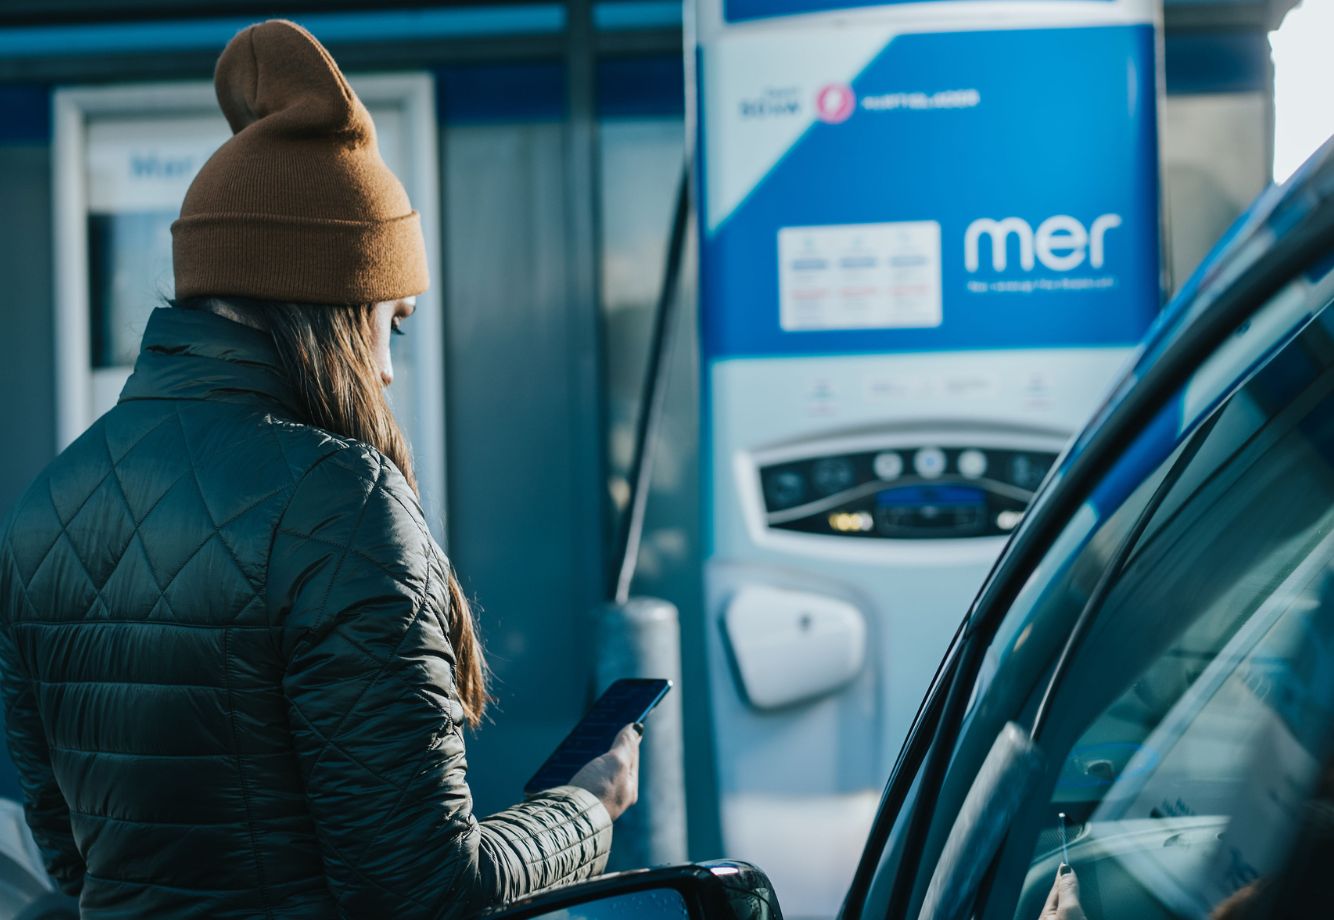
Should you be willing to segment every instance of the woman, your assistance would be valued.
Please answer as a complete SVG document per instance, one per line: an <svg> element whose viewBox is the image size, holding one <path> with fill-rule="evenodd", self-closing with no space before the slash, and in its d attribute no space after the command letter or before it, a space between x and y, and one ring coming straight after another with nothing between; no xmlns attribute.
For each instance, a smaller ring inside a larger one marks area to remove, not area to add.
<svg viewBox="0 0 1334 920"><path fill-rule="evenodd" d="M9 745L24 785L28 820L52 875L88 917L462 917L532 891L596 874L605 864L612 820L635 800L638 734L630 727L572 781L480 822L472 814L461 729L479 724L487 701L485 664L459 584L422 521L408 450L384 398L392 373L388 344L428 282L418 216L378 154L371 119L324 48L292 22L271 21L242 31L220 57L214 83L234 136L210 158L190 188L173 231L177 306L155 310L121 402L55 460L19 502L0 543L0 660Z"/></svg>

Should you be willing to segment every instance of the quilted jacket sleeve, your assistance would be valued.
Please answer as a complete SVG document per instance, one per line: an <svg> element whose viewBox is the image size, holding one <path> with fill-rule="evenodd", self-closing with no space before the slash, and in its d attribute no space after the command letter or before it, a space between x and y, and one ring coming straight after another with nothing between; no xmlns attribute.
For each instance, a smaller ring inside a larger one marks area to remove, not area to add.
<svg viewBox="0 0 1334 920"><path fill-rule="evenodd" d="M580 788L561 787L479 822L473 817L461 727L462 709L453 688L453 653L447 638L446 563L426 529L417 503L399 472L378 455L361 447L338 451L315 466L297 486L277 532L270 557L268 595L287 664L283 681L294 742L323 854L330 888L347 915L403 918L474 915L479 910L549 886L589 877L603 869L611 838L610 817L598 799Z"/></svg>
<svg viewBox="0 0 1334 920"><path fill-rule="evenodd" d="M5 732L11 758L18 772L23 792L26 820L40 849L47 871L65 893L77 897L83 885L85 866L74 842L69 809L53 775L45 733L37 710L32 681L23 665L11 635L12 623L19 617L22 592L19 573L15 572L7 535L0 543L0 632L0 692L3 696Z"/></svg>

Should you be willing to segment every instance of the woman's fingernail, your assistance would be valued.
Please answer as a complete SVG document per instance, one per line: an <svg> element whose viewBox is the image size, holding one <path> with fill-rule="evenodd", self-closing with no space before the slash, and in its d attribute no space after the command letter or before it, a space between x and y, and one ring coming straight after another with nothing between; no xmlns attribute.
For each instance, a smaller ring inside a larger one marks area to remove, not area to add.
<svg viewBox="0 0 1334 920"><path fill-rule="evenodd" d="M636 722L631 725L637 733L642 737L644 733L644 725L640 722Z"/></svg>

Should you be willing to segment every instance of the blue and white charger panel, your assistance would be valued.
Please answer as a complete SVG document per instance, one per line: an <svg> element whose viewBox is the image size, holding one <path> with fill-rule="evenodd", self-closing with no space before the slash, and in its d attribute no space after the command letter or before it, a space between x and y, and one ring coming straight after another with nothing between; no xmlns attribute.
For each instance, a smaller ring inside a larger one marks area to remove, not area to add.
<svg viewBox="0 0 1334 920"><path fill-rule="evenodd" d="M940 0L877 4L845 0L694 0L689 50L700 246L703 436L705 631L725 851L769 870L789 916L832 916L841 901L889 770L950 636L1053 458L1084 423L1160 308L1161 295L1158 118L1157 7L1149 0Z"/></svg>

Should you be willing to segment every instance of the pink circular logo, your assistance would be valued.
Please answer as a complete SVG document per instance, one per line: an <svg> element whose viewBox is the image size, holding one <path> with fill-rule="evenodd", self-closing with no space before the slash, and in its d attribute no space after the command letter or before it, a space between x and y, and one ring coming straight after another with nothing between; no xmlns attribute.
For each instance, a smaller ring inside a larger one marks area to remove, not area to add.
<svg viewBox="0 0 1334 920"><path fill-rule="evenodd" d="M852 115L856 105L856 97L849 85L836 83L827 85L820 89L816 98L816 111L819 118L826 123L835 124L844 122Z"/></svg>

